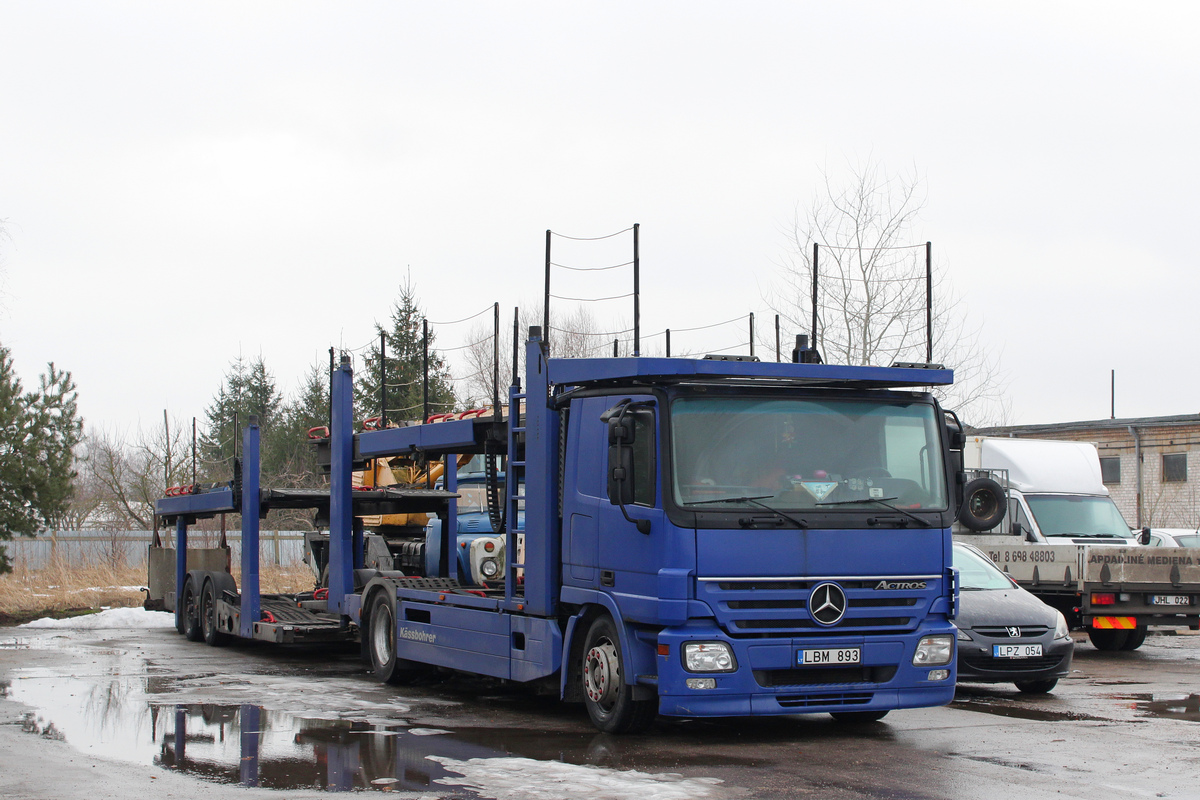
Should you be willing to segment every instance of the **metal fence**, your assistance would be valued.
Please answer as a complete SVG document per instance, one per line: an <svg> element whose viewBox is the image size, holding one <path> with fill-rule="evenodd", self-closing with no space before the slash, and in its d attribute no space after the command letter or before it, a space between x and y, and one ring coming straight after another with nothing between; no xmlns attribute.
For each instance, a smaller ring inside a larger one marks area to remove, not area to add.
<svg viewBox="0 0 1200 800"><path fill-rule="evenodd" d="M151 531L62 531L44 533L32 538L15 536L11 541L1 543L14 565L30 569L41 569L53 563L61 563L123 567L144 565L153 535ZM302 561L305 531L267 531L260 531L260 563L282 565ZM189 547L215 547L219 542L219 532L189 530ZM231 548L233 562L237 563L241 556L241 534L239 530L226 532L227 541ZM174 546L174 530L160 531L164 546Z"/></svg>

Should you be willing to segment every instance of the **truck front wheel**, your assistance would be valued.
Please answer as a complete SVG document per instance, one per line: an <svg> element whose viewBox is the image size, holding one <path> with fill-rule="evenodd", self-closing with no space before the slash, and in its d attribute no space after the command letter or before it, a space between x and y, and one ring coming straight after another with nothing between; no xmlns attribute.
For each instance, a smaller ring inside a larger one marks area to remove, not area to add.
<svg viewBox="0 0 1200 800"><path fill-rule="evenodd" d="M586 708L595 727L606 733L636 733L644 730L652 724L657 712L657 703L655 699L638 700L633 698L632 684L628 681L622 661L620 641L616 626L608 616L602 616L594 621L588 631L583 652L582 677Z"/></svg>

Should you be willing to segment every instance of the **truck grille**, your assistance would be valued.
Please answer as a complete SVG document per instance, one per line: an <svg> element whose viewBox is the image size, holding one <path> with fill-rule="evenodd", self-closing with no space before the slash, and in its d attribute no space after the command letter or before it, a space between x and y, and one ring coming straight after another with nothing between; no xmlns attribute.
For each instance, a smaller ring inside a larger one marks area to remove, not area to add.
<svg viewBox="0 0 1200 800"><path fill-rule="evenodd" d="M812 695L808 694L780 695L776 699L779 704L784 707L797 708L831 706L853 706L869 704L873 698L873 693L867 692L856 692L854 693L844 693Z"/></svg>
<svg viewBox="0 0 1200 800"><path fill-rule="evenodd" d="M941 590L941 580L924 579L928 588L920 590L875 591L880 581L905 581L903 577L886 577L834 581L845 591L847 607L844 617L832 628L817 624L808 612L808 599L813 588L823 581L724 581L699 581L697 597L710 605L723 629L730 635L744 637L798 636L830 634L881 635L915 629Z"/></svg>
<svg viewBox="0 0 1200 800"><path fill-rule="evenodd" d="M754 670L753 674L758 684L766 689L783 686L809 686L870 683L875 684L888 683L895 675L898 669L894 666L845 667L767 670Z"/></svg>

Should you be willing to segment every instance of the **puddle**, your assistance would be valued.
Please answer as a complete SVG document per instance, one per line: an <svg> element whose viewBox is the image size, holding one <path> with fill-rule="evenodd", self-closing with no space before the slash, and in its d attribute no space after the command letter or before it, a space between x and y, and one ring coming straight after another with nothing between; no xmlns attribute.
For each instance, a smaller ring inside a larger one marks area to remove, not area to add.
<svg viewBox="0 0 1200 800"><path fill-rule="evenodd" d="M1140 716L1163 719L1174 719L1200 723L1200 694L1190 694L1185 697L1157 697L1152 694L1113 695L1113 699L1128 702L1128 707L1137 710Z"/></svg>
<svg viewBox="0 0 1200 800"><path fill-rule="evenodd" d="M436 792L438 796L482 797L518 800L533 795L550 800L596 795L619 800L679 800L727 795L719 780L614 768L620 766L620 747L610 737L589 732L549 732L492 728L447 729L413 725L408 720L388 717L405 707L291 713L254 704L177 703L162 696L189 682L145 674L149 665L142 659L126 658L109 665L125 674L71 678L39 670L25 670L0 685L0 696L36 709L24 715L20 727L29 734L62 741L86 754L169 769L214 782L275 789L366 790Z"/></svg>
<svg viewBox="0 0 1200 800"><path fill-rule="evenodd" d="M956 700L950 703L950 707L1011 718L1039 721L1092 721L1107 722L1111 721L1104 718L1081 713L1059 711L1051 709L1035 708L1012 704L1011 702L995 703L978 700Z"/></svg>

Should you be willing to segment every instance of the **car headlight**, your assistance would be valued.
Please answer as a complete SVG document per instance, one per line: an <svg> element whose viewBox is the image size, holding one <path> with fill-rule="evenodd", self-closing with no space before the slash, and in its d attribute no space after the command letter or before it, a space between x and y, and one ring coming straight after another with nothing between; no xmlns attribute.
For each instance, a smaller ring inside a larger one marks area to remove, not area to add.
<svg viewBox="0 0 1200 800"><path fill-rule="evenodd" d="M961 629L957 629L956 638L959 641L964 642L968 642L973 641L971 637L965 630Z"/></svg>
<svg viewBox="0 0 1200 800"><path fill-rule="evenodd" d="M1056 624L1054 638L1058 639L1065 638L1069 638L1070 634L1070 630L1065 617L1062 612L1057 612L1057 622Z"/></svg>
<svg viewBox="0 0 1200 800"><path fill-rule="evenodd" d="M921 667L930 666L938 666L948 664L952 661L954 652L954 639L948 635L925 636L919 641L912 659L912 665Z"/></svg>
<svg viewBox="0 0 1200 800"><path fill-rule="evenodd" d="M729 645L723 642L686 642L683 648L683 657L685 669L692 672L731 672L737 670L737 662Z"/></svg>

